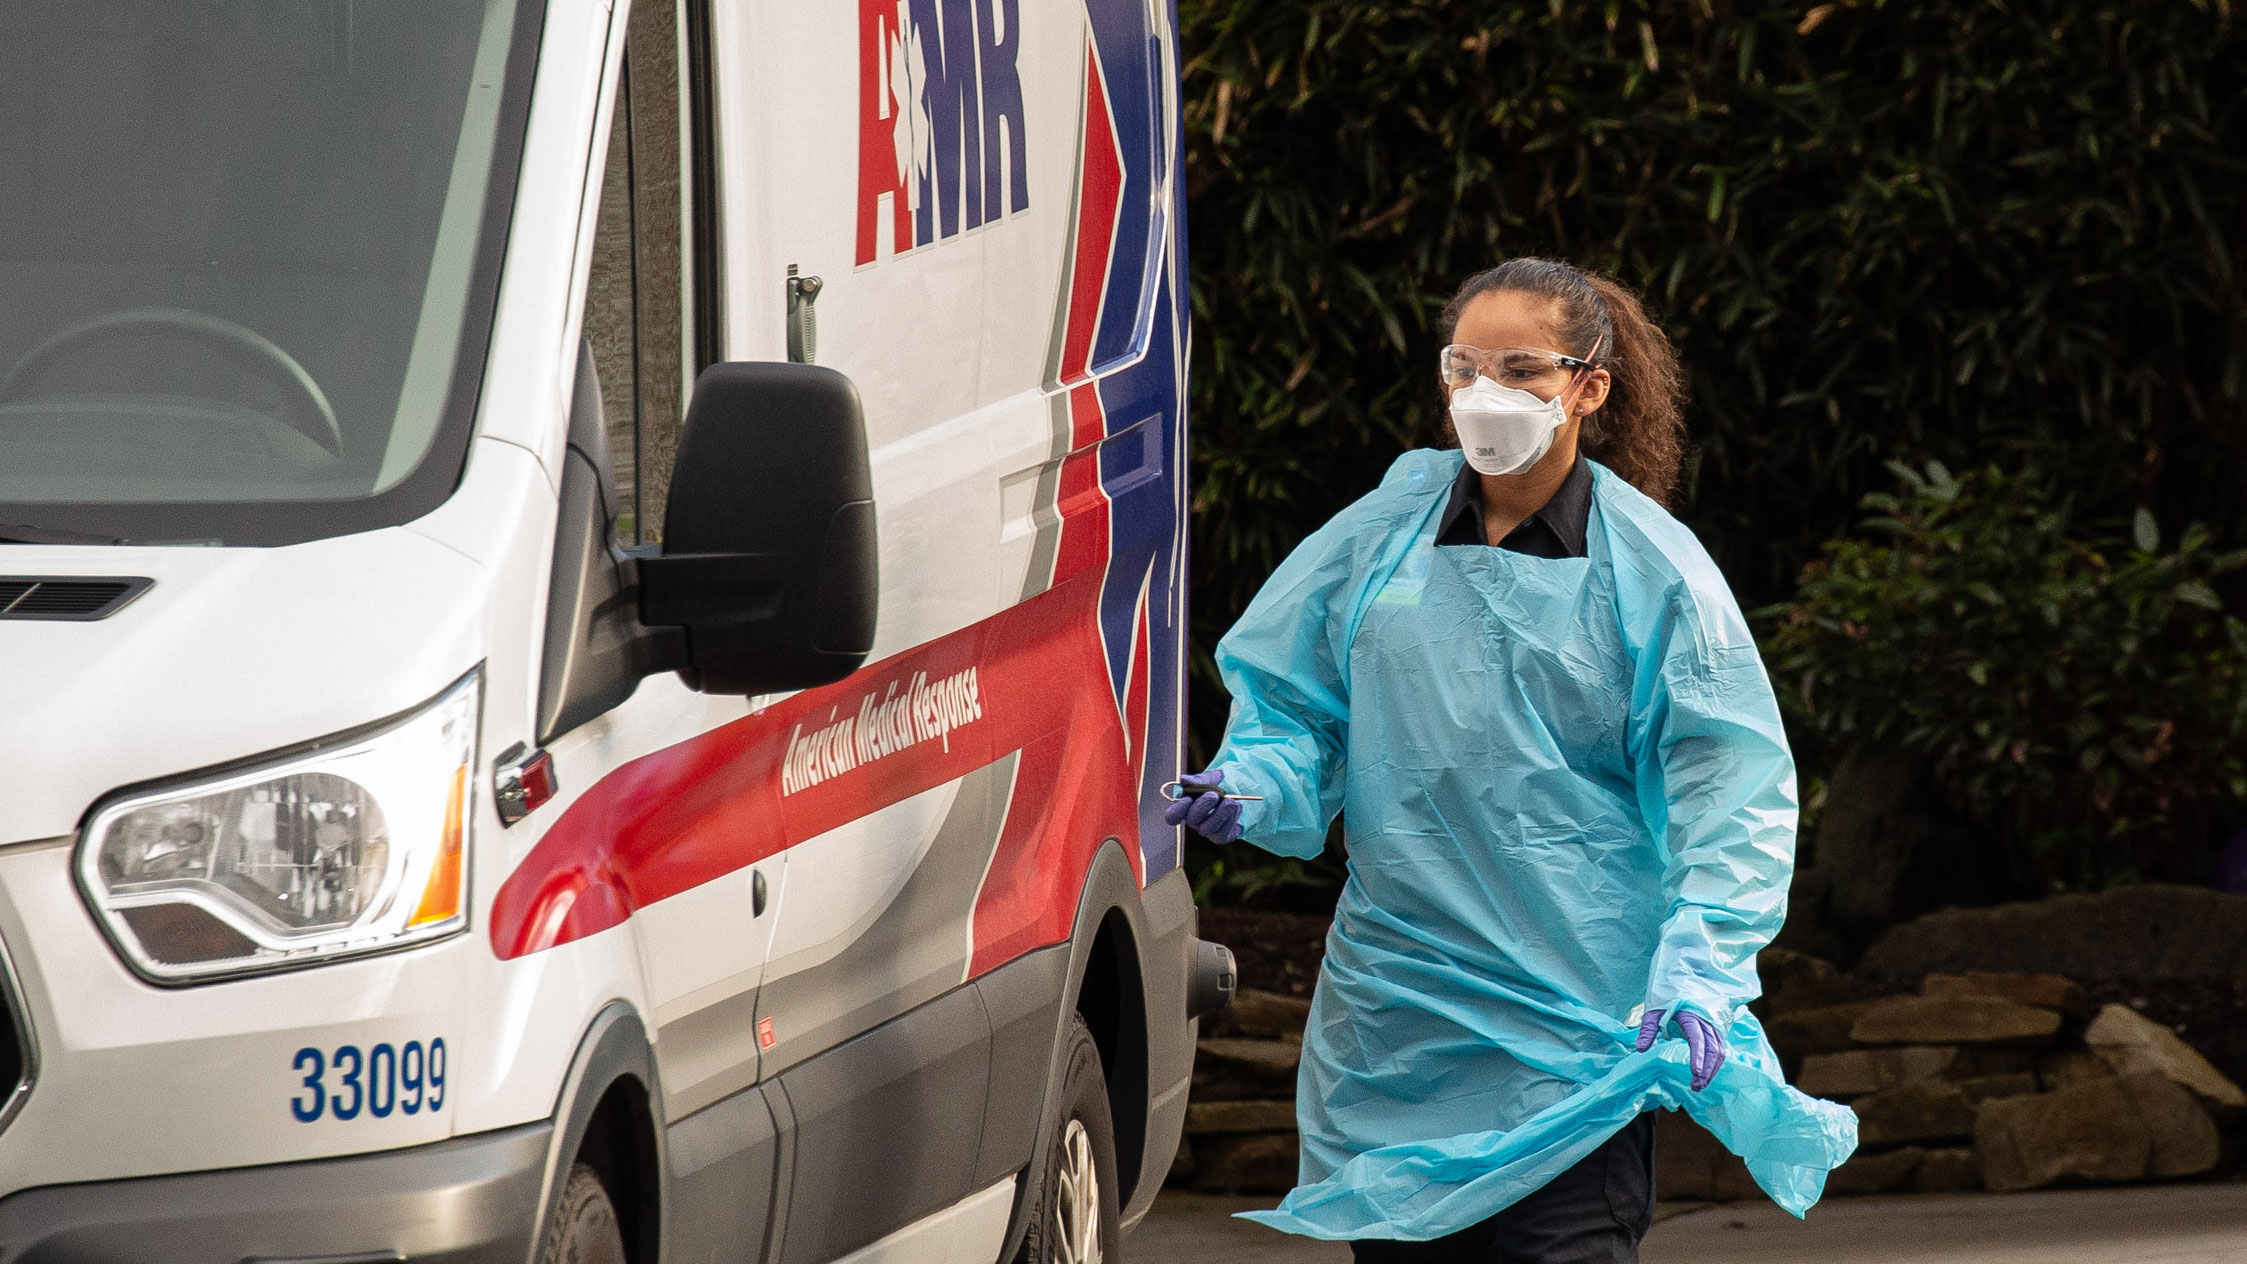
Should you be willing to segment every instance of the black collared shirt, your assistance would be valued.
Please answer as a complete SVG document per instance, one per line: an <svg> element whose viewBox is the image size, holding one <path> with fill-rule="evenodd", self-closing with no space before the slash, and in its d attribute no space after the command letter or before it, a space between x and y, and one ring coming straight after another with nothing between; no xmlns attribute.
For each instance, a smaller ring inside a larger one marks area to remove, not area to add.
<svg viewBox="0 0 2247 1264"><path fill-rule="evenodd" d="M1525 519L1500 542L1498 546L1518 553L1549 559L1585 557L1593 481L1588 464L1580 457L1546 504ZM1439 524L1436 545L1486 545L1480 476L1471 465L1463 465Z"/></svg>

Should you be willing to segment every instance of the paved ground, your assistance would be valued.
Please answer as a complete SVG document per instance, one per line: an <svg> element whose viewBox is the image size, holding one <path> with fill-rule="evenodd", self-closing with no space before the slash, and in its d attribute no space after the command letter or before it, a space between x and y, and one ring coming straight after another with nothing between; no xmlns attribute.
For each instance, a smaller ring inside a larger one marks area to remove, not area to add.
<svg viewBox="0 0 2247 1264"><path fill-rule="evenodd" d="M1652 1231L1643 1248L1643 1264L2083 1264L2240 1264L2247 1261L2247 1183L2060 1191L2013 1195L1829 1200L1799 1222L1766 1203L1674 1210ZM1347 1247L1295 1239L1228 1217L1232 1211L1271 1205L1272 1201L1167 1193L1125 1247L1133 1264L1348 1264Z"/></svg>
<svg viewBox="0 0 2247 1264"><path fill-rule="evenodd" d="M1352 1256L1347 1246L1295 1238L1250 1222L1231 1219L1231 1212L1273 1206L1278 1199L1227 1198L1165 1190L1135 1233L1124 1241L1125 1264L1312 1264L1348 1264Z"/></svg>

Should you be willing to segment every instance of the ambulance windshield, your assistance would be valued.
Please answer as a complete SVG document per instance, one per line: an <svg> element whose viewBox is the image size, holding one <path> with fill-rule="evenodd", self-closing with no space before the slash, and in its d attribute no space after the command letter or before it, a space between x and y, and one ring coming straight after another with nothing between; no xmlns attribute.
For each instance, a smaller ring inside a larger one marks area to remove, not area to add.
<svg viewBox="0 0 2247 1264"><path fill-rule="evenodd" d="M279 544L390 525L425 513L450 495L463 467L489 334L543 0L6 0L0 17L0 542Z"/></svg>

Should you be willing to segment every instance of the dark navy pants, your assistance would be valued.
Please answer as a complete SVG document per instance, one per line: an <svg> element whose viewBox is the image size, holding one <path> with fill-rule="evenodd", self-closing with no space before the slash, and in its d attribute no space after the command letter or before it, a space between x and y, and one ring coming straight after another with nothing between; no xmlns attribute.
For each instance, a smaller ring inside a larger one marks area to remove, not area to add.
<svg viewBox="0 0 2247 1264"><path fill-rule="evenodd" d="M1543 1187L1489 1219L1453 1235L1427 1242L1361 1241L1352 1243L1356 1264L1637 1264L1639 1243L1651 1224L1654 1206L1654 1113L1645 1113Z"/></svg>

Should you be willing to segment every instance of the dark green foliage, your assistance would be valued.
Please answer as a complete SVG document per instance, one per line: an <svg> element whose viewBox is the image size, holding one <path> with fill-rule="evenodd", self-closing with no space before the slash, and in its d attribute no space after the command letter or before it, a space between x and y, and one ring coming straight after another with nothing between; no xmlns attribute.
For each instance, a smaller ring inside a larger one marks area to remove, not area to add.
<svg viewBox="0 0 2247 1264"><path fill-rule="evenodd" d="M1200 845L1188 855L1197 905L1249 906L1312 911L1331 905L1333 893L1339 890L1344 876L1343 853L1335 840L1330 840L1329 849L1321 856L1307 860L1273 855L1243 841L1221 846Z"/></svg>
<svg viewBox="0 0 2247 1264"><path fill-rule="evenodd" d="M2247 564L2247 552L2217 552L2204 528L2192 527L2165 550L2153 515L2144 511L2102 530L2071 530L2068 513L2043 480L1982 470L1957 478L1933 463L1924 475L1898 464L1901 492L1873 494L1862 536L1836 542L1805 571L1797 599L1768 613L1767 660L1798 743L1831 755L1861 744L1908 749L1929 758L1936 780L1968 823L2003 849L2016 875L2035 889L2096 888L2126 879L2206 880L2215 824L2236 824L2247 797L2247 626L2224 613L2218 587Z"/></svg>
<svg viewBox="0 0 2247 1264"><path fill-rule="evenodd" d="M2247 42L2227 0L1895 0L1806 7L1731 1L1533 5L1403 0L1184 0L1181 8L1195 306L1196 610L1204 651L1290 546L1376 479L1397 452L1436 436L1433 315L1463 276L1513 254L1554 254L1610 270L1648 293L1689 367L1696 455L1679 507L1749 599L1774 599L1822 540L1840 533L1888 459L2033 459L2090 512L2151 503L2174 521L2206 519L2227 539L2243 525L2241 395L2247 376L2247 291L2235 266L2247 229ZM1197 693L1196 748L1206 755L1225 701L1204 662Z"/></svg>

